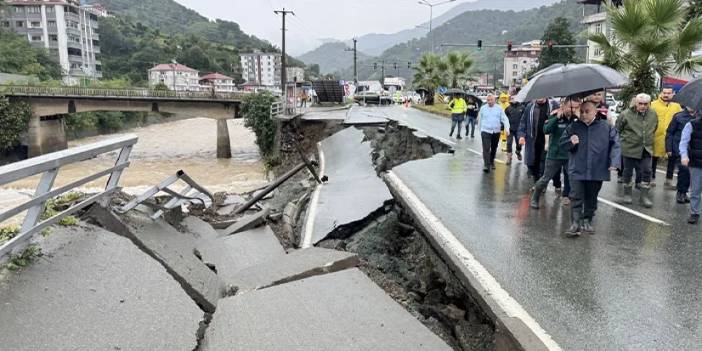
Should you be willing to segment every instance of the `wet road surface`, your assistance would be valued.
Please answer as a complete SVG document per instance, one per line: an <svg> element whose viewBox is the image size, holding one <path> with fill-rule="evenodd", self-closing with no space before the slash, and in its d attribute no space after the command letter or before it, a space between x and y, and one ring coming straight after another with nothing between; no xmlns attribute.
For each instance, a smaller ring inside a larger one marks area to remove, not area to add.
<svg viewBox="0 0 702 351"><path fill-rule="evenodd" d="M432 136L439 137L456 148L456 155L438 155L430 159L409 162L392 170L486 269L497 281L562 348L568 350L699 350L702 345L702 301L697 297L702 289L702 232L699 226L687 225L688 206L675 204L674 191L663 190L661 178L653 191L655 207L647 210L635 204L624 206L615 204L621 187L614 182L604 184L594 226L598 234L571 239L562 234L569 224L569 207L563 207L551 187L544 197L541 210L530 210L528 190L532 184L522 163L517 162L510 166L498 162L496 171L487 175L483 174L479 139L464 139L459 142L448 137L450 120L412 109L393 107L387 109L387 115ZM498 151L498 158L505 155Z"/></svg>

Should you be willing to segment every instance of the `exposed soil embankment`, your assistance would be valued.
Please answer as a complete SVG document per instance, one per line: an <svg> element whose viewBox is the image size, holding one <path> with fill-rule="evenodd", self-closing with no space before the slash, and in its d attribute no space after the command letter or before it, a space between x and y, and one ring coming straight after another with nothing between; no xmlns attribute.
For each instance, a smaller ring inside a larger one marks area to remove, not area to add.
<svg viewBox="0 0 702 351"><path fill-rule="evenodd" d="M456 350L492 350L494 346L494 324L478 306L465 288L436 252L411 218L398 202L394 201L370 214L361 221L339 227L317 246L357 253L362 261L361 269L398 302ZM452 151L450 147L438 141L420 134L395 122L390 122L384 125L360 127L373 147L372 160L379 175L405 162L427 158L439 153L447 153ZM272 226L283 243L289 247L298 247L310 196L316 185L307 172L303 171L278 189L274 198L267 201L265 205L270 206L274 214ZM317 157L317 143L343 128L336 122L298 122L283 125L281 165L275 169L277 176L300 162L300 157L293 143L297 141L304 154Z"/></svg>

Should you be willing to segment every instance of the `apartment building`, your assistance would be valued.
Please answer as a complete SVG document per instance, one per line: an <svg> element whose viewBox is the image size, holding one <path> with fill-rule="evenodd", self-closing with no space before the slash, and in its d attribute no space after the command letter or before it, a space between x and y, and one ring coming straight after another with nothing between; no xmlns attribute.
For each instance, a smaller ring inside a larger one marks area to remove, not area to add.
<svg viewBox="0 0 702 351"><path fill-rule="evenodd" d="M304 68L298 67L287 67L286 70L286 78L288 83L300 82L304 82L305 78L304 79L305 73Z"/></svg>
<svg viewBox="0 0 702 351"><path fill-rule="evenodd" d="M5 0L6 5L0 12L0 27L10 29L19 34L25 36L32 45L46 48L56 56L61 66L65 82L69 84L76 84L82 77L95 78L102 78L102 68L100 58L100 46L98 30L98 14L81 6L79 0Z"/></svg>
<svg viewBox="0 0 702 351"><path fill-rule="evenodd" d="M539 58L541 51L540 44L542 43L538 40L524 43L505 53L504 66L503 85L513 87L522 85L523 79L527 78L526 74L531 71L539 65Z"/></svg>
<svg viewBox="0 0 702 351"><path fill-rule="evenodd" d="M201 89L210 91L214 89L215 92L232 92L236 91L236 86L233 78L227 76L219 73L211 73L204 76L200 77L199 84L200 82Z"/></svg>
<svg viewBox="0 0 702 351"><path fill-rule="evenodd" d="M148 70L148 74L150 86L154 87L159 84L163 84L171 90L178 91L201 91L199 73L199 71L178 63L171 63L167 64L159 64Z"/></svg>
<svg viewBox="0 0 702 351"><path fill-rule="evenodd" d="M281 80L282 68L281 55L277 53L268 53L254 52L241 54L242 77L245 81L245 85L265 87L272 89L281 89Z"/></svg>
<svg viewBox="0 0 702 351"><path fill-rule="evenodd" d="M611 27L607 21L606 4L612 3L617 6L621 6L623 1L624 0L582 0L578 2L584 5L590 5L595 7L595 13L583 17L582 23L586 25L588 34L604 33L608 38L612 39L612 34ZM592 63L601 62L604 58L604 54L599 45L591 41L588 41L587 63Z"/></svg>

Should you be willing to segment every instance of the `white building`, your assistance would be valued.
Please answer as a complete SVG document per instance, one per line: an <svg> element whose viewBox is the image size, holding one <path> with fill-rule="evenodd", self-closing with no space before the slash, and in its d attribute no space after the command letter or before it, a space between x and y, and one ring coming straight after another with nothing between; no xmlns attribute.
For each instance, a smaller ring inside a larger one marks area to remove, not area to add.
<svg viewBox="0 0 702 351"><path fill-rule="evenodd" d="M304 82L305 78L304 79L305 73L304 68L298 67L287 67L286 70L286 78L288 83L299 82Z"/></svg>
<svg viewBox="0 0 702 351"><path fill-rule="evenodd" d="M148 70L150 86L153 87L161 83L162 83L171 90L180 91L201 91L200 84L199 72L196 70L181 64L175 63L168 64L160 64Z"/></svg>
<svg viewBox="0 0 702 351"><path fill-rule="evenodd" d="M237 89L233 78L217 73L212 73L199 78L201 79L199 82L202 90L206 90L211 91L213 88L215 92L233 92Z"/></svg>
<svg viewBox="0 0 702 351"><path fill-rule="evenodd" d="M537 40L535 41L527 42L506 52L504 60L503 85L512 87L517 86L521 86L523 79L527 78L526 74L531 71L539 65L539 57L541 50L540 45L542 44Z"/></svg>
<svg viewBox="0 0 702 351"><path fill-rule="evenodd" d="M281 55L277 53L267 53L256 52L241 54L242 77L247 85L255 85L257 86L281 89L281 76L282 68Z"/></svg>
<svg viewBox="0 0 702 351"><path fill-rule="evenodd" d="M587 34L590 35L598 33L604 33L611 41L612 37L612 32L609 24L607 20L606 4L614 2L613 3L618 6L622 4L622 0L583 0L578 1L584 5L592 5L596 6L595 13L585 16L581 22L587 26ZM595 43L588 40L587 63L592 63L601 62L604 58L604 54L601 48Z"/></svg>
<svg viewBox="0 0 702 351"><path fill-rule="evenodd" d="M91 4L89 5L83 5L82 8L87 11L98 16L99 17L111 17L108 13L107 9L102 5L100 4Z"/></svg>
<svg viewBox="0 0 702 351"><path fill-rule="evenodd" d="M63 73L65 83L76 84L80 77L102 78L102 68L100 58L100 45L98 31L98 15L81 6L79 0L7 0L4 7L0 11L0 27L10 29L19 34L26 35L27 40L34 46L46 48L57 57Z"/></svg>

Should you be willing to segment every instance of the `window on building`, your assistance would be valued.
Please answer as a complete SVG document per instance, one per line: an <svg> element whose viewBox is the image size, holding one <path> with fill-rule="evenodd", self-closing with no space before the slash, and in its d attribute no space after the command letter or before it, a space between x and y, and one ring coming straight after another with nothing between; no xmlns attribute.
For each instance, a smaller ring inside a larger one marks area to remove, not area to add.
<svg viewBox="0 0 702 351"><path fill-rule="evenodd" d="M93 14L90 14L89 16L90 20L94 21L98 21L98 19L97 15Z"/></svg>
<svg viewBox="0 0 702 351"><path fill-rule="evenodd" d="M54 6L47 6L46 8L46 12L49 13L54 13L55 9L54 11Z"/></svg>
<svg viewBox="0 0 702 351"><path fill-rule="evenodd" d="M513 69L517 69L518 67L518 65L517 64L513 64Z"/></svg>
<svg viewBox="0 0 702 351"><path fill-rule="evenodd" d="M513 71L512 74L513 76L517 76L518 72L517 71Z"/></svg>
<svg viewBox="0 0 702 351"><path fill-rule="evenodd" d="M48 27L51 28L56 28L57 24L56 25L56 21L48 21L47 24Z"/></svg>
<svg viewBox="0 0 702 351"><path fill-rule="evenodd" d="M8 21L2 21L1 23L0 21L0 26L6 28L10 27L10 22Z"/></svg>
<svg viewBox="0 0 702 351"><path fill-rule="evenodd" d="M39 6L28 6L27 9L27 13L41 13L41 7Z"/></svg>
<svg viewBox="0 0 702 351"><path fill-rule="evenodd" d="M597 23L594 27L594 32L597 33L602 33L602 25L601 23Z"/></svg>
<svg viewBox="0 0 702 351"><path fill-rule="evenodd" d="M34 21L30 23L31 28L41 28L41 23L39 22Z"/></svg>
<svg viewBox="0 0 702 351"><path fill-rule="evenodd" d="M101 72L102 68L101 69L101 65L95 65L95 69L97 72Z"/></svg>
<svg viewBox="0 0 702 351"><path fill-rule="evenodd" d="M69 48L67 49L68 55L77 56L82 56L82 51L79 49L73 48Z"/></svg>
<svg viewBox="0 0 702 351"><path fill-rule="evenodd" d="M49 36L49 40L54 42L58 41L58 36L55 34L50 34Z"/></svg>
<svg viewBox="0 0 702 351"><path fill-rule="evenodd" d="M80 67L81 66L77 63L71 63L70 66L71 69L79 69Z"/></svg>
<svg viewBox="0 0 702 351"><path fill-rule="evenodd" d="M24 13L24 10L22 6L14 6L14 12L17 13Z"/></svg>
<svg viewBox="0 0 702 351"><path fill-rule="evenodd" d="M35 42L40 41L42 41L42 36L40 35L32 35L31 37L31 41Z"/></svg>

